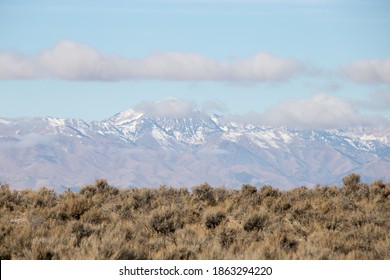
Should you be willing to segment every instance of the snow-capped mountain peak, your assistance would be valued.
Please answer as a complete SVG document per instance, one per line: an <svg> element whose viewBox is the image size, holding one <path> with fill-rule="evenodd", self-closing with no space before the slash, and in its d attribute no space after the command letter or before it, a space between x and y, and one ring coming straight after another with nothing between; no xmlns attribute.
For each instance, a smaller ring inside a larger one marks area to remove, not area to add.
<svg viewBox="0 0 390 280"><path fill-rule="evenodd" d="M125 125L134 121L140 118L144 115L144 113L136 111L133 109L128 109L128 110L121 112L105 120L104 122L106 122L110 123L114 125L120 126Z"/></svg>
<svg viewBox="0 0 390 280"><path fill-rule="evenodd" d="M247 125L225 121L223 117L213 114L207 114L190 106L182 110L176 110L174 106L178 101L169 100L162 104L147 104L142 108L130 109L117 114L103 121L88 122L83 120L54 118L53 117L13 119L0 119L0 181L9 183L15 187L39 187L43 185L59 188L63 186L81 186L98 178L106 178L114 185L140 187L164 184L175 186L192 186L206 181L213 185L224 185L228 187L237 187L244 183L256 185L270 184L284 188L300 185L329 184L337 183L348 173L355 172L370 180L379 178L389 180L390 160L390 127L381 126L331 130L300 130L283 127L264 127L253 124Z"/></svg>
<svg viewBox="0 0 390 280"><path fill-rule="evenodd" d="M167 115L157 116L153 113L143 112L137 111L133 109L130 109L117 114L103 122L108 123L115 126L120 129L123 135L126 136L133 141L141 134L149 133L157 139L161 140L163 136L167 138L171 137L180 142L192 145L202 143L206 140L208 134L214 133L221 130L215 122L210 116L198 110L194 110L181 117L172 115ZM158 128L159 133L155 132Z"/></svg>

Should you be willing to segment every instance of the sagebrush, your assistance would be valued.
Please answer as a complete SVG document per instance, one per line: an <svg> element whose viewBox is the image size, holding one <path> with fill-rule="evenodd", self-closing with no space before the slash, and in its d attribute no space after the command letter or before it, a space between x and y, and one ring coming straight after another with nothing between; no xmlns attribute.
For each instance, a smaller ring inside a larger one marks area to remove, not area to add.
<svg viewBox="0 0 390 280"><path fill-rule="evenodd" d="M343 179L343 187L330 186L302 187L283 192L269 185L258 188L244 184L240 190L230 190L222 188L213 188L206 183L191 189L179 189L162 186L158 189L119 189L110 185L104 180L97 180L95 184L83 187L79 192L68 191L59 194L47 188L36 191L29 190L15 191L5 184L0 185L0 259L201 259L390 259L390 184L378 180L369 184L361 183L359 175L352 173Z"/></svg>

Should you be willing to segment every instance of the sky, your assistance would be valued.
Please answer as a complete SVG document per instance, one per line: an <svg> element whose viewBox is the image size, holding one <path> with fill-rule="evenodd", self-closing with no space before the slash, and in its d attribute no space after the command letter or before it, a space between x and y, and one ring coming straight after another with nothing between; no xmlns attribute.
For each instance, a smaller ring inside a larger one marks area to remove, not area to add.
<svg viewBox="0 0 390 280"><path fill-rule="evenodd" d="M12 0L0 0L0 118L47 116L93 120L103 120L125 109L151 104L156 107L167 106L167 98L175 97L184 108L197 108L227 115L237 120L255 122L266 125L277 125L307 128L330 128L388 123L390 115L390 0L229 0L149 0L137 1L113 0L109 1L43 0L30 1Z"/></svg>

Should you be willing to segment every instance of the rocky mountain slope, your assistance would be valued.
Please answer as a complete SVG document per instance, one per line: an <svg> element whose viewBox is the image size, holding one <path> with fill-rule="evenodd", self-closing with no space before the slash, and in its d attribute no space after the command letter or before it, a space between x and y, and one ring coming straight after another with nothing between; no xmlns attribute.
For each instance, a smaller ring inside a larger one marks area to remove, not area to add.
<svg viewBox="0 0 390 280"><path fill-rule="evenodd" d="M0 181L8 183L14 188L37 188L43 186L52 187L60 190L69 187L80 187L99 178L106 178L111 184L123 187L157 187L163 184L178 187L189 187L204 182L215 186L238 187L245 182L257 186L269 184L283 189L303 185L311 186L317 183L326 184L338 184L343 176L352 172L361 174L363 181L380 178L390 181L390 128L382 126L332 130L299 130L282 127L265 127L254 125L242 125L226 121L220 116L195 110L181 117L157 116L130 109L103 121L88 122L74 119L62 119L49 117L16 119L0 119Z"/></svg>

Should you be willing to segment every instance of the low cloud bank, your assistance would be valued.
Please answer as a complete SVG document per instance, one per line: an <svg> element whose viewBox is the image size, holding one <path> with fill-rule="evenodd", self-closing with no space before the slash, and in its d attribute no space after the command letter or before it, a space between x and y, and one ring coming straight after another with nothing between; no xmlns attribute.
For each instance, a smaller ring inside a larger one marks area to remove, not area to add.
<svg viewBox="0 0 390 280"><path fill-rule="evenodd" d="M305 68L303 63L296 59L282 57L266 52L257 53L247 58L239 58L228 61L222 61L196 53L171 52L159 53L154 53L142 58L129 58L117 55L105 54L89 46L71 41L61 41L51 49L32 56L27 56L11 52L0 52L0 79L35 79L50 78L72 80L106 80L110 81L121 80L144 79L181 80L213 80L266 82L275 81L283 81L301 73Z"/></svg>
<svg viewBox="0 0 390 280"><path fill-rule="evenodd" d="M363 83L385 83L390 84L390 58L386 59L380 59L364 60L358 61L351 63L344 68L349 78L356 82Z"/></svg>
<svg viewBox="0 0 390 280"><path fill-rule="evenodd" d="M283 101L268 109L262 113L253 112L240 116L228 116L225 121L235 121L244 124L252 123L257 125L274 126L282 126L300 129L331 129L349 127L384 125L390 125L390 120L377 115L367 115L360 112L351 101L335 96L324 94L316 94L306 99L288 100Z"/></svg>
<svg viewBox="0 0 390 280"><path fill-rule="evenodd" d="M318 93L307 98L284 100L262 112L252 112L241 115L233 115L229 114L226 106L222 101L210 101L199 105L195 102L183 99L170 98L160 101L146 101L139 104L134 107L135 110L155 117L184 117L189 116L196 111L207 113L222 113L221 124L226 123L233 122L239 125L246 125L251 124L255 125L296 128L297 129L331 129L357 127L365 127L383 125L390 126L390 119L377 115L372 115L362 113L359 109L359 105L350 100L335 96L323 93Z"/></svg>
<svg viewBox="0 0 390 280"><path fill-rule="evenodd" d="M196 103L188 100L180 99L169 98L158 102L149 101L145 101L135 106L134 109L136 110L154 117L184 117L189 115L197 109Z"/></svg>

